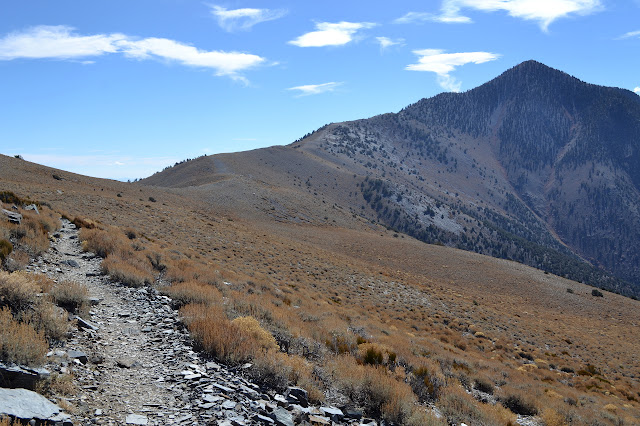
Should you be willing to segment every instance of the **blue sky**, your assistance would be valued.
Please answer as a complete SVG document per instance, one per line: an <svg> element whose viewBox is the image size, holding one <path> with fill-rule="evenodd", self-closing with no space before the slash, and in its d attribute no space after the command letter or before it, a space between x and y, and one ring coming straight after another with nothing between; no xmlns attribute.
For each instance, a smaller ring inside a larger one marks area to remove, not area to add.
<svg viewBox="0 0 640 426"><path fill-rule="evenodd" d="M396 111L417 100L446 91L465 91L482 84L522 61L534 59L593 83L640 91L640 0L551 0L315 1L281 1L239 0L206 2L186 0L117 0L101 1L35 0L0 2L0 154L21 155L28 160L87 175L123 180L145 177L180 160L203 155L287 144L327 123L356 119Z"/></svg>

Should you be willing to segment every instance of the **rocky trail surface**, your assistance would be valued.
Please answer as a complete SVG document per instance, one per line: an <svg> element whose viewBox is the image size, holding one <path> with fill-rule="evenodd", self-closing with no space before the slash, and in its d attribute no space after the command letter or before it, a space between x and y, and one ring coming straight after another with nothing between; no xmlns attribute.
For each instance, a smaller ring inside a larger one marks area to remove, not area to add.
<svg viewBox="0 0 640 426"><path fill-rule="evenodd" d="M78 389L76 395L63 397L57 404L71 408L71 421L76 425L100 424L105 425L245 425L344 424L375 425L375 421L363 419L358 411L345 411L332 407L309 407L305 390L290 387L284 396L262 389L236 372L210 360L205 360L192 349L188 333L181 324L176 311L172 309L170 299L151 287L135 289L112 282L100 272L100 257L82 252L76 227L65 219L51 249L27 269L32 272L45 273L58 281L71 280L85 284L89 291L92 304L89 315L78 319L78 329L62 348L52 350L48 355L47 369L60 375L71 374Z"/></svg>

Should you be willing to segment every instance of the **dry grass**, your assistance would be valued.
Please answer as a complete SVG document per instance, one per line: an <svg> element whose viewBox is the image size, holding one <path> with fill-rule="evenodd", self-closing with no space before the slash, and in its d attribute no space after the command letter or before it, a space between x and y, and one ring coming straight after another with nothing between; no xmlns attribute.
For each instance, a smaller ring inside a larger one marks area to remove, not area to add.
<svg viewBox="0 0 640 426"><path fill-rule="evenodd" d="M364 409L366 415L384 419L389 422L401 424L405 424L414 414L418 409L416 405L417 399L411 388L398 377L394 377L392 373L384 368L365 365L360 365L355 358L349 355L341 355L328 363L327 367L331 374L334 384L346 395Z"/></svg>
<svg viewBox="0 0 640 426"><path fill-rule="evenodd" d="M125 237L115 230L111 230L111 232L95 228L81 228L80 230L79 237L82 242L83 251L92 252L105 259L109 254L115 253L121 247L126 245Z"/></svg>
<svg viewBox="0 0 640 426"><path fill-rule="evenodd" d="M222 361L232 364L238 364L251 360L256 351L257 345L254 339L251 335L243 333L238 327L228 320L225 313L219 306L187 305L180 310L182 318L196 341L204 351Z"/></svg>
<svg viewBox="0 0 640 426"><path fill-rule="evenodd" d="M0 358L3 362L37 366L43 363L49 347L44 337L44 333L36 331L31 325L19 322L13 318L11 311L7 307L0 310L0 338Z"/></svg>
<svg viewBox="0 0 640 426"><path fill-rule="evenodd" d="M29 254L22 249L19 249L15 251L5 260L4 264L6 270L11 272L15 271L24 270L29 263L30 259Z"/></svg>
<svg viewBox="0 0 640 426"><path fill-rule="evenodd" d="M178 282L191 282L194 286L214 284L223 295L224 306L213 316L203 306L194 314L219 318L222 325L211 325L212 331L202 330L209 340L221 339L214 347L238 346L240 356L231 356L251 360L261 376L278 383L309 380L305 387L328 391L340 384L326 373L335 353L351 354L357 366L359 337L386 347L397 354L396 363L381 362L376 370L400 384L410 383L417 400L451 407L455 417L457 401L445 401L447 394L475 387L477 378L493 384L496 398L505 398L511 393L528 393L543 417L550 407L568 424L634 424L640 416L640 370L636 362L639 318L638 303L609 293L606 298L593 298L588 287L518 265L442 247L429 246L407 238L392 238L392 233L329 208L321 213L337 220L337 225L275 222L270 216L267 189L257 185L255 192L265 196L256 210L254 198L227 197L226 186L234 187L233 179L213 185L222 192L189 188L177 191L123 184L89 179L42 184L51 173L37 177L37 171L12 178L10 188L57 204L74 214L95 217L94 226L113 233L120 246L146 257L151 268L179 286ZM256 356L252 344L247 349L233 339L235 330L228 318L251 315L275 337L283 352L271 352L263 358ZM470 417L506 424L511 413L499 404L492 407L473 400ZM419 410L403 418L404 424L428 424ZM311 197L319 203L290 214L305 217L317 207L326 208L319 197ZM600 374L582 376L574 374L589 364L596 366ZM123 229L135 228L136 239L129 239ZM60 184L65 196L55 196L55 190ZM604 409L609 403L619 407L615 412ZM147 203L149 195L163 203ZM520 351L529 355L532 361L519 356ZM286 360L292 360L292 367L283 368ZM460 410L468 408L463 399ZM413 382L422 382L420 391Z"/></svg>
<svg viewBox="0 0 640 426"><path fill-rule="evenodd" d="M137 255L128 256L120 254L109 254L102 262L101 267L104 273L108 274L112 280L119 282L130 287L140 287L151 284L154 280L152 269L147 259Z"/></svg>
<svg viewBox="0 0 640 426"><path fill-rule="evenodd" d="M89 296L88 290L85 285L72 281L62 281L53 287L50 292L54 302L59 306L71 313L85 315L88 311L89 307L88 294Z"/></svg>
<svg viewBox="0 0 640 426"><path fill-rule="evenodd" d="M101 267L104 273L109 275L112 279L130 287L141 287L152 283L154 279L153 266L150 253L146 253L146 248L137 242L129 239L125 233L114 227L103 228L93 227L80 229L80 238L82 242L83 250L92 252L104 258Z"/></svg>
<svg viewBox="0 0 640 426"><path fill-rule="evenodd" d="M44 335L49 342L59 342L65 340L70 330L70 324L67 313L62 309L45 299L39 299L31 310L22 313L19 317L20 321L30 324L36 331L44 333Z"/></svg>
<svg viewBox="0 0 640 426"><path fill-rule="evenodd" d="M36 389L37 392L43 395L50 396L70 396L77 395L78 389L74 380L74 374L66 374L52 373L49 377L38 382Z"/></svg>
<svg viewBox="0 0 640 426"><path fill-rule="evenodd" d="M36 295L42 290L27 274L19 272L11 273L0 271L0 307L8 307L15 312L24 311L30 308L34 303L36 299Z"/></svg>
<svg viewBox="0 0 640 426"><path fill-rule="evenodd" d="M173 301L174 306L178 308L190 304L197 304L210 305L222 303L222 293L216 288L211 285L192 281L186 281L177 283L163 289L163 293L170 297Z"/></svg>

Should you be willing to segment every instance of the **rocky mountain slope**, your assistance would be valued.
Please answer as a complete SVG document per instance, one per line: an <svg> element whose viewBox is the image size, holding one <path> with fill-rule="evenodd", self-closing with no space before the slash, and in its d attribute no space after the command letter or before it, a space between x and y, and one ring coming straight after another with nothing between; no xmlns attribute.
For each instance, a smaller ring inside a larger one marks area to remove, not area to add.
<svg viewBox="0 0 640 426"><path fill-rule="evenodd" d="M640 97L626 90L591 85L533 60L516 66L490 82L464 93L446 93L414 103L396 114L386 114L368 119L328 125L288 146L201 158L182 163L142 181L146 184L176 188L210 202L253 212L253 220L266 216L294 222L346 223L353 214L430 243L437 243L520 262L596 286L635 296L640 295L640 249L639 245L640 205Z"/></svg>

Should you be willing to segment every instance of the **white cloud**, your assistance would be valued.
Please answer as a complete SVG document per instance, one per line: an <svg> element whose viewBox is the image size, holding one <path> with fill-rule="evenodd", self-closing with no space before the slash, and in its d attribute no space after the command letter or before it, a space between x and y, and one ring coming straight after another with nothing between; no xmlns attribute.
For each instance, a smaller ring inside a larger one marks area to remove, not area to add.
<svg viewBox="0 0 640 426"><path fill-rule="evenodd" d="M404 24L428 21L442 22L445 23L468 23L472 22L470 18L462 16L456 15L436 15L431 13L421 12L409 12L401 17L394 20L393 22L399 24Z"/></svg>
<svg viewBox="0 0 640 426"><path fill-rule="evenodd" d="M334 23L322 22L315 25L317 31L306 33L287 43L302 47L311 47L334 46L343 45L353 41L355 33L360 30L374 27L377 24L364 22L362 23L347 22L343 21L338 23Z"/></svg>
<svg viewBox="0 0 640 426"><path fill-rule="evenodd" d="M633 90L635 93L640 95L640 85L639 87L635 87Z"/></svg>
<svg viewBox="0 0 640 426"><path fill-rule="evenodd" d="M283 9L267 9L245 8L230 10L220 6L213 5L211 13L216 17L219 25L226 31L230 32L238 30L248 30L255 25L259 23L277 19L285 15L287 11Z"/></svg>
<svg viewBox="0 0 640 426"><path fill-rule="evenodd" d="M235 78L242 79L238 72L261 64L266 60L258 55L236 52L214 51L204 51L191 46L173 40L161 38L148 38L140 40L122 40L117 43L121 50L126 56L138 59L148 59L154 57L174 61L186 66L209 68L213 69L218 76L225 75Z"/></svg>
<svg viewBox="0 0 640 426"><path fill-rule="evenodd" d="M419 21L435 21L449 23L466 23L471 22L471 18L460 14L461 9L473 9L485 12L503 11L514 17L538 22L542 30L546 31L551 23L558 19L567 17L574 14L585 15L599 11L603 8L601 0L444 0L441 7L441 14L437 15L420 12L410 12L402 17L395 20L396 23L409 23Z"/></svg>
<svg viewBox="0 0 640 426"><path fill-rule="evenodd" d="M142 60L156 58L177 62L186 66L213 69L218 76L229 76L235 79L243 80L239 73L244 70L263 64L266 60L259 56L242 52L207 51L173 40L162 38L149 38L139 39L121 34L102 34L87 36L73 34L73 28L65 26L37 26L21 32L12 33L0 39L0 60L11 60L20 58L37 59L56 59L73 60L106 54L120 53L128 57ZM84 61L84 63L91 63L94 61Z"/></svg>
<svg viewBox="0 0 640 426"><path fill-rule="evenodd" d="M617 38L620 39L624 39L629 38L640 37L640 30L636 30L638 31L634 31L628 32Z"/></svg>
<svg viewBox="0 0 640 426"><path fill-rule="evenodd" d="M404 39L400 38L395 40L387 37L376 37L376 39L380 46L381 51L383 51L390 47L395 46L403 46L404 44Z"/></svg>
<svg viewBox="0 0 640 426"><path fill-rule="evenodd" d="M299 92L298 96L302 96L313 95L334 91L337 87L343 84L342 82L329 82L321 84L313 85L305 85L288 88L287 90L297 91Z"/></svg>
<svg viewBox="0 0 640 426"><path fill-rule="evenodd" d="M0 60L10 60L18 58L30 58L34 59L45 58L69 59L83 57L96 56L119 51L114 43L127 37L121 34L102 34L90 36L81 36L72 34L73 28L66 26L39 26L30 28L23 32L15 32L9 34L0 40Z"/></svg>
<svg viewBox="0 0 640 426"><path fill-rule="evenodd" d="M438 79L438 83L445 89L454 92L459 92L461 88L461 82L458 82L454 77L450 75L457 67L469 63L480 64L498 59L500 55L488 52L472 52L446 53L442 50L434 49L426 49L422 50L416 50L412 52L419 56L418 63L407 65L405 69L412 71L424 71L437 73Z"/></svg>

